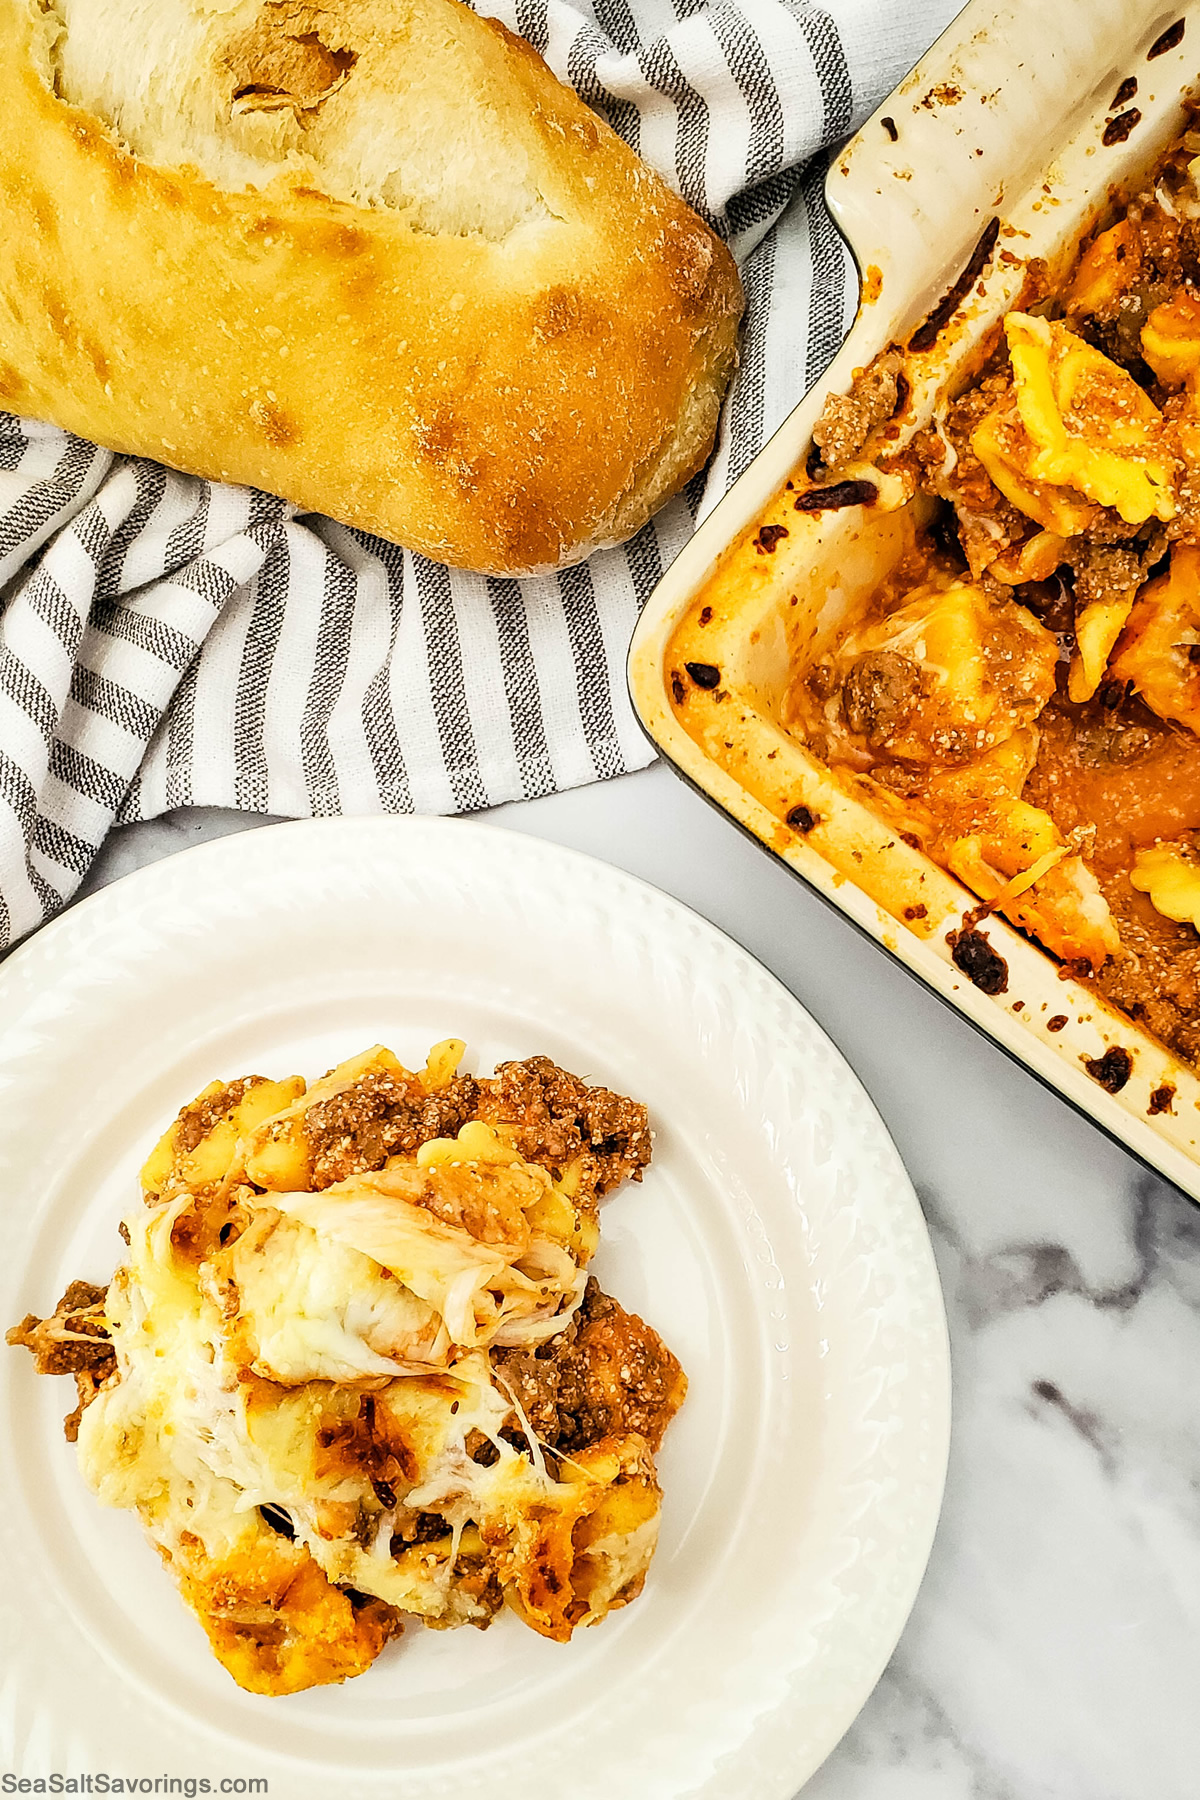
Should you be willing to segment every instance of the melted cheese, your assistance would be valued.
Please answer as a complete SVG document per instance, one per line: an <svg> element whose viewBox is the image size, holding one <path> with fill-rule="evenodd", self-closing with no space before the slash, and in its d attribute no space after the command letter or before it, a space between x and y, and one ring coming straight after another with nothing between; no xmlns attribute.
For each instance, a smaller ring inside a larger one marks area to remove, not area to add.
<svg viewBox="0 0 1200 1800"><path fill-rule="evenodd" d="M975 761L938 777L929 789L939 825L935 852L958 877L1067 961L1085 961L1097 969L1119 946L1119 936L1096 878L1065 841L1049 814L1019 797L1037 753L1037 728L1027 728Z"/></svg>
<svg viewBox="0 0 1200 1800"><path fill-rule="evenodd" d="M231 1348L260 1377L289 1386L312 1380L353 1381L365 1376L390 1376L444 1365L450 1360L450 1336L439 1313L401 1282L390 1278L372 1259L328 1234L322 1234L271 1207L258 1212L247 1232L205 1266L201 1285L219 1308L224 1299L238 1307L228 1322Z"/></svg>
<svg viewBox="0 0 1200 1800"><path fill-rule="evenodd" d="M452 1342L467 1350L496 1342L533 1342L560 1329L583 1296L583 1270L560 1245L532 1233L522 1207L541 1203L550 1187L549 1178L520 1164L458 1162L397 1166L337 1183L319 1193L273 1194L272 1201L279 1211L309 1227L320 1238L346 1245L370 1258L441 1315ZM436 1215L431 1206L440 1204L456 1224Z"/></svg>

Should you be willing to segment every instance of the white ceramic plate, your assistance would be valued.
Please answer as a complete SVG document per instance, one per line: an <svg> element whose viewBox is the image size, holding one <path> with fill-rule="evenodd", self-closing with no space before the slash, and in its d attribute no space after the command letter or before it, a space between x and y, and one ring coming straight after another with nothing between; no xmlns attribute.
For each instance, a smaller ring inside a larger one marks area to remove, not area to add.
<svg viewBox="0 0 1200 1800"><path fill-rule="evenodd" d="M104 1512L84 1489L59 1423L74 1398L68 1382L37 1379L24 1352L5 1352L0 1428L0 1766L28 1776L103 1770L129 1777L269 1778L272 1795L523 1800L667 1800L667 1796L785 1800L821 1763L868 1696L905 1622L927 1559L940 1502L948 1440L948 1361L942 1301L922 1215L893 1145L852 1072L792 997L742 950L676 902L608 866L506 831L455 821L372 819L283 825L212 842L132 875L65 915L0 968L0 1177L5 1233L0 1319L48 1310L72 1276L106 1280L122 1250L114 1228L147 1148L177 1108L214 1075L314 1073L378 1039L418 1065L429 1043L452 1033L468 1040L471 1068L536 1051L648 1102L657 1137L652 1170L606 1206L597 1271L608 1288L655 1324L682 1359L692 1386L659 1460L665 1499L661 1544L642 1598L566 1647L547 1643L506 1615L488 1633L409 1631L358 1681L275 1701L242 1694L217 1665L131 1515Z"/></svg>

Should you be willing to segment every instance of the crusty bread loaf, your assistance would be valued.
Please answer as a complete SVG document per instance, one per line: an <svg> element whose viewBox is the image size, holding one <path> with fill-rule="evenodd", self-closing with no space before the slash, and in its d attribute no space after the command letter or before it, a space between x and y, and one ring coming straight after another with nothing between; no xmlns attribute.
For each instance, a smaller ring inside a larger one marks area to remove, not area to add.
<svg viewBox="0 0 1200 1800"><path fill-rule="evenodd" d="M0 0L0 406L207 477L259 486L458 566L518 574L571 561L636 529L705 459L733 361L742 293L723 244L519 39L452 0Z"/></svg>

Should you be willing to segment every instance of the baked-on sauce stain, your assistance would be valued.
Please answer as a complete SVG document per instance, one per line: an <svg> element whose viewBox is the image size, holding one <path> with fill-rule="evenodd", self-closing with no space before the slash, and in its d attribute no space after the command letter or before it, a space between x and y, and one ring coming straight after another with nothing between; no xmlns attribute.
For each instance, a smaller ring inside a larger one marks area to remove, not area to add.
<svg viewBox="0 0 1200 1800"><path fill-rule="evenodd" d="M909 350L920 353L932 348L941 330L957 310L990 260L998 237L1000 225L999 217L994 217L985 228L965 268L957 281L909 339Z"/></svg>
<svg viewBox="0 0 1200 1800"><path fill-rule="evenodd" d="M786 816L786 823L794 829L804 834L811 832L819 821L819 816L806 805L801 804L792 808Z"/></svg>
<svg viewBox="0 0 1200 1800"><path fill-rule="evenodd" d="M1116 111L1125 106L1134 98L1138 90L1138 81L1136 77L1129 76L1123 81L1117 90L1109 107L1109 111Z"/></svg>
<svg viewBox="0 0 1200 1800"><path fill-rule="evenodd" d="M1006 991L1008 983L1008 964L983 934L972 928L949 934L952 961L982 993L993 996Z"/></svg>
<svg viewBox="0 0 1200 1800"><path fill-rule="evenodd" d="M803 512L815 512L841 509L853 505L872 505L878 497L878 487L868 479L852 479L809 490L799 495L794 503L794 509Z"/></svg>
<svg viewBox="0 0 1200 1800"><path fill-rule="evenodd" d="M1148 1111L1151 1116L1172 1111L1176 1090L1173 1085L1165 1083L1153 1090L1150 1097Z"/></svg>
<svg viewBox="0 0 1200 1800"><path fill-rule="evenodd" d="M1113 1046L1097 1059L1081 1058L1087 1073L1109 1093L1114 1095L1121 1091L1128 1081L1132 1072L1133 1059L1130 1052L1123 1047Z"/></svg>
<svg viewBox="0 0 1200 1800"><path fill-rule="evenodd" d="M773 554L780 540L789 536L788 529L782 525L774 524L765 524L760 529L755 540L756 546L761 553Z"/></svg>
<svg viewBox="0 0 1200 1800"><path fill-rule="evenodd" d="M1182 40L1185 32L1185 20L1181 18L1165 30L1153 44L1147 54L1147 61L1152 60L1178 46Z"/></svg>
<svg viewBox="0 0 1200 1800"><path fill-rule="evenodd" d="M889 116L883 116L880 123L890 139L893 143L897 142L899 134L894 119Z"/></svg>
<svg viewBox="0 0 1200 1800"><path fill-rule="evenodd" d="M1109 121L1102 134L1103 146L1110 147L1125 142L1141 120L1142 114L1139 108L1132 108Z"/></svg>
<svg viewBox="0 0 1200 1800"><path fill-rule="evenodd" d="M1068 1022L1068 1016L1065 1014L1057 1014L1050 1018L1047 1022L1046 1030L1052 1033L1057 1033L1063 1030Z"/></svg>
<svg viewBox="0 0 1200 1800"><path fill-rule="evenodd" d="M718 666L701 662L685 662L685 669L695 685L705 690L715 689L720 684L721 676Z"/></svg>

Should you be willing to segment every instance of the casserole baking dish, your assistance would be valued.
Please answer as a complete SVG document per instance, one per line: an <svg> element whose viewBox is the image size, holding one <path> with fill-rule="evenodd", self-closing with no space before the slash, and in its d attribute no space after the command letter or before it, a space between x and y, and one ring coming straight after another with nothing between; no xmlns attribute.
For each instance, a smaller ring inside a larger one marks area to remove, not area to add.
<svg viewBox="0 0 1200 1800"><path fill-rule="evenodd" d="M1118 0L1064 0L1055 9L975 0L830 168L826 197L861 270L859 315L837 359L696 534L649 600L630 647L629 686L643 727L679 772L977 1025L1152 1166L1200 1199L1200 1083L1195 1072L994 912L981 925L979 899L841 784L783 723L791 680L863 608L913 542L923 502L889 494L885 459L878 456L879 504L797 511L789 481L805 486L813 429L830 396L850 391L855 375L891 346L900 348L901 399L890 431L897 454L982 364L990 332L1037 278L1064 273L1085 233L1146 174L1184 123L1184 97L1200 80L1200 2L1166 9Z"/></svg>

